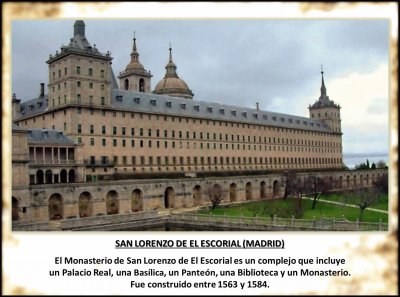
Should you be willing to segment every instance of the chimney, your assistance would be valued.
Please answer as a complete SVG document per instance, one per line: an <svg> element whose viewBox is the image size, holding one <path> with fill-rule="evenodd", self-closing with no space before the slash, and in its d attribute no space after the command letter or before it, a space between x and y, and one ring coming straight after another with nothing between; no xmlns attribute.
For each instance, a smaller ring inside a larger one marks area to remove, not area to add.
<svg viewBox="0 0 400 297"><path fill-rule="evenodd" d="M42 83L40 85L40 97L43 97L44 95L44 85L46 84Z"/></svg>
<svg viewBox="0 0 400 297"><path fill-rule="evenodd" d="M256 102L256 110L259 111L259 102Z"/></svg>

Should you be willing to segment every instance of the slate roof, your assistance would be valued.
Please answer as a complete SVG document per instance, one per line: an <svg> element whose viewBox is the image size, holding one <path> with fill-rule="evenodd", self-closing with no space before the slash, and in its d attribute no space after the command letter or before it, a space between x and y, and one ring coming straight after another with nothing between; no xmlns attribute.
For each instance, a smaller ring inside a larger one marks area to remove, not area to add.
<svg viewBox="0 0 400 297"><path fill-rule="evenodd" d="M28 144L39 144L60 145L74 145L75 141L63 134L63 132L55 130L45 129L28 129L27 132L28 132L27 136L28 142Z"/></svg>
<svg viewBox="0 0 400 297"><path fill-rule="evenodd" d="M160 114L175 115L204 119L217 120L223 120L242 123L257 124L296 129L300 129L323 132L332 132L326 125L319 121L304 117L247 108L210 102L200 101L181 98L130 91L115 89L112 92L112 106L118 108L123 108L135 111L148 112Z"/></svg>
<svg viewBox="0 0 400 297"><path fill-rule="evenodd" d="M46 110L48 106L48 96L46 93L43 97L39 96L30 100L23 102L20 103L21 111L21 116L24 116L22 117L33 115L42 112Z"/></svg>

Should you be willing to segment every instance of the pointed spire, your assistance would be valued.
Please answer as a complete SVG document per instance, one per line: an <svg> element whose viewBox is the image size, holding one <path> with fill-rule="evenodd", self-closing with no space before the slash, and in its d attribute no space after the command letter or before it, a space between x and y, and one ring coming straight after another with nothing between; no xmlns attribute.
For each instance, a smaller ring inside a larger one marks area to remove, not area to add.
<svg viewBox="0 0 400 297"><path fill-rule="evenodd" d="M321 92L321 97L325 97L326 95L326 86L325 88L323 73L324 75L323 67L321 64L321 73L322 77Z"/></svg>
<svg viewBox="0 0 400 297"><path fill-rule="evenodd" d="M137 51L136 42L135 32L134 30L134 35L133 42L134 40L133 47L133 52L136 52Z"/></svg>
<svg viewBox="0 0 400 297"><path fill-rule="evenodd" d="M131 61L139 61L139 54L137 50L136 41L135 31L134 30L133 46L131 56Z"/></svg>
<svg viewBox="0 0 400 297"><path fill-rule="evenodd" d="M173 63L172 56L172 52L171 41L169 44L169 52L170 50L169 57L169 63Z"/></svg>
<svg viewBox="0 0 400 297"><path fill-rule="evenodd" d="M166 68L166 75L164 76L173 77L178 77L177 73L176 72L176 68L177 68L173 61L172 56L172 50L171 43L170 41L169 50L169 61L165 68Z"/></svg>

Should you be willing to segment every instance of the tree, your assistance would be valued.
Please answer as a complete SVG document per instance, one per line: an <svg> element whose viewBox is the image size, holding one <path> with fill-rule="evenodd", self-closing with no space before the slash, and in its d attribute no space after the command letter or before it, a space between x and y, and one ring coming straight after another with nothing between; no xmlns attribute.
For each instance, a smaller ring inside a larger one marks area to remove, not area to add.
<svg viewBox="0 0 400 297"><path fill-rule="evenodd" d="M211 185L206 188L205 192L208 196L212 204L212 212L216 207L220 206L219 205L223 200L225 195L225 191L223 191L220 185L216 184L215 183L212 187Z"/></svg>
<svg viewBox="0 0 400 297"><path fill-rule="evenodd" d="M283 199L285 199L286 200L289 195L293 194L293 193L295 190L295 186L297 178L297 176L295 172L291 171L285 171L285 179L286 177L285 184L285 190Z"/></svg>
<svg viewBox="0 0 400 297"><path fill-rule="evenodd" d="M285 174L286 178L285 191L284 199L285 199L290 196L292 196L296 198L295 207L296 214L297 214L301 213L302 209L301 202L302 194L303 196L305 190L305 186L301 179L297 177L296 173L294 172L286 172Z"/></svg>
<svg viewBox="0 0 400 297"><path fill-rule="evenodd" d="M369 160L367 158L367 164L366 162L367 169L371 169L370 168Z"/></svg>
<svg viewBox="0 0 400 297"><path fill-rule="evenodd" d="M376 189L379 194L388 194L388 176L385 172L384 174L378 177L373 184L374 188Z"/></svg>
<svg viewBox="0 0 400 297"><path fill-rule="evenodd" d="M363 220L363 215L366 209L370 206L376 201L378 200L379 195L379 191L376 190L378 189L372 188L374 189L358 188L360 189L355 189L352 191L346 193L345 196L347 196L346 200L352 202L358 206L360 210L359 218L359 222Z"/></svg>
<svg viewBox="0 0 400 297"><path fill-rule="evenodd" d="M388 168L387 167L387 165L385 161L383 160L381 160L377 162L376 167L378 169Z"/></svg>
<svg viewBox="0 0 400 297"><path fill-rule="evenodd" d="M376 169L376 164L373 162L371 165L371 169Z"/></svg>
<svg viewBox="0 0 400 297"><path fill-rule="evenodd" d="M315 209L315 207L321 196L328 193L331 190L332 186L330 181L322 178L311 175L305 181L305 183L303 191L309 193L313 195L313 198L312 209Z"/></svg>

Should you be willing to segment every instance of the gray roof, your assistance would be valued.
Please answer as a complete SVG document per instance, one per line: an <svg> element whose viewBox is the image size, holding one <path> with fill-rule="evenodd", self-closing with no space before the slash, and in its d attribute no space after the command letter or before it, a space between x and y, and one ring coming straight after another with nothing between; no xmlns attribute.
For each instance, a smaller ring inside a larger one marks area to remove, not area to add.
<svg viewBox="0 0 400 297"><path fill-rule="evenodd" d="M291 115L228 105L210 102L200 101L181 98L130 91L114 89L112 93L112 106L137 111L182 116L205 119L237 122L242 123L257 124L295 129L299 129L323 132L332 132L324 123L309 118Z"/></svg>
<svg viewBox="0 0 400 297"><path fill-rule="evenodd" d="M27 131L27 130L18 126L17 124L13 123L12 124L12 131Z"/></svg>
<svg viewBox="0 0 400 297"><path fill-rule="evenodd" d="M335 101L329 99L329 96L325 95L321 95L319 98L319 100L315 101L313 105L309 106L312 108L316 108L331 107L340 108L340 106L334 102Z"/></svg>
<svg viewBox="0 0 400 297"><path fill-rule="evenodd" d="M42 97L40 96L21 103L20 105L21 109L21 116L24 116L22 117L33 115L42 112L46 110L48 105L48 95L46 94Z"/></svg>
<svg viewBox="0 0 400 297"><path fill-rule="evenodd" d="M75 141L63 134L63 132L55 130L43 129L29 129L28 132L28 144L35 144L68 145L75 145Z"/></svg>

